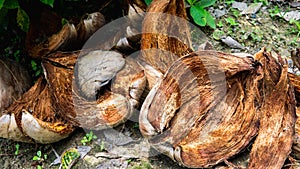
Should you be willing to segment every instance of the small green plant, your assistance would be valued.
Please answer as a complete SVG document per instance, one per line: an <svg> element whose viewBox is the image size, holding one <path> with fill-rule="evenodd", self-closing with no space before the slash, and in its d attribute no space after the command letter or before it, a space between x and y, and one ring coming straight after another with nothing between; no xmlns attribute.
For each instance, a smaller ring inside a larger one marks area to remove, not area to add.
<svg viewBox="0 0 300 169"><path fill-rule="evenodd" d="M38 64L33 60L31 60L31 65L32 69L35 73L35 77L37 77L41 74L42 70L42 68L40 64Z"/></svg>
<svg viewBox="0 0 300 169"><path fill-rule="evenodd" d="M97 136L92 133L94 132L90 131L91 132L87 133L86 134L81 141L81 142L84 146L88 143L90 143L93 139L97 139Z"/></svg>
<svg viewBox="0 0 300 169"><path fill-rule="evenodd" d="M188 4L191 6L190 11L190 13L195 23L200 26L205 26L207 25L214 29L216 28L216 25L214 17L204 8L206 8L215 4L216 0L187 0Z"/></svg>
<svg viewBox="0 0 300 169"><path fill-rule="evenodd" d="M222 28L224 26L222 21L221 20L217 23L217 27Z"/></svg>
<svg viewBox="0 0 300 169"><path fill-rule="evenodd" d="M20 145L17 143L15 146L15 153L13 154L18 155L19 155L19 151Z"/></svg>
<svg viewBox="0 0 300 169"><path fill-rule="evenodd" d="M41 163L47 159L47 154L42 155L42 153L39 149L39 152L38 150L35 156L34 156L32 160L38 162L39 164L37 165L37 169L42 169L42 166L40 164Z"/></svg>
<svg viewBox="0 0 300 169"><path fill-rule="evenodd" d="M274 6L274 8L268 10L269 13L272 18L274 17L281 12L281 10L278 6Z"/></svg>
<svg viewBox="0 0 300 169"><path fill-rule="evenodd" d="M234 2L236 1L234 0L225 0L225 3L228 5L230 5Z"/></svg>
<svg viewBox="0 0 300 169"><path fill-rule="evenodd" d="M131 168L134 169L152 169L153 168L149 162L147 161L141 161L141 163L137 165L135 165Z"/></svg>
<svg viewBox="0 0 300 169"><path fill-rule="evenodd" d="M225 33L223 31L216 29L213 33L213 38L216 40L220 40L224 35L225 37Z"/></svg>
<svg viewBox="0 0 300 169"><path fill-rule="evenodd" d="M237 26L238 24L235 20L234 18L230 17L226 18L225 19L226 23L230 25L231 26Z"/></svg>
<svg viewBox="0 0 300 169"><path fill-rule="evenodd" d="M236 18L237 18L242 14L240 14L239 10L232 8L230 8L230 9L232 13L235 17Z"/></svg>
<svg viewBox="0 0 300 169"><path fill-rule="evenodd" d="M145 0L146 5L149 6L152 1L153 0Z"/></svg>
<svg viewBox="0 0 300 169"><path fill-rule="evenodd" d="M76 148L71 148L67 150L62 154L61 161L61 167L59 168L63 169L67 169L71 168L73 164L77 161L80 156L80 154Z"/></svg>
<svg viewBox="0 0 300 169"><path fill-rule="evenodd" d="M300 36L300 22L296 20L292 20L294 19L290 20L290 22L288 23L293 24L296 26L296 29L292 29L292 32L297 34L297 38L298 37Z"/></svg>
<svg viewBox="0 0 300 169"><path fill-rule="evenodd" d="M101 152L105 150L105 141L102 140L100 146L100 150Z"/></svg>
<svg viewBox="0 0 300 169"><path fill-rule="evenodd" d="M134 123L133 128L135 129L139 129L139 123Z"/></svg>
<svg viewBox="0 0 300 169"><path fill-rule="evenodd" d="M268 1L269 0L254 0L254 3L259 3L260 2L264 4L262 5L266 5L265 6L269 4Z"/></svg>

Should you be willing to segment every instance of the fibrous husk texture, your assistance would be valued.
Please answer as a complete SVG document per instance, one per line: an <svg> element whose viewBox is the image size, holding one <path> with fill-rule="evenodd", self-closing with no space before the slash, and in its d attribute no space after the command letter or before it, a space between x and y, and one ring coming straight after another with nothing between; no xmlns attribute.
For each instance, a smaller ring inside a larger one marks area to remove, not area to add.
<svg viewBox="0 0 300 169"><path fill-rule="evenodd" d="M289 83L286 65L277 61L267 52L263 50L253 58L249 57L243 58L218 52L208 51L202 51L185 56L174 62L162 79L150 92L143 105L140 117L140 128L142 133L154 147L174 160L187 167L209 167L224 161L240 152L248 145L251 140L255 139L250 155L250 161L247 168L281 168L290 153L294 137L295 126L295 100L293 87Z"/></svg>
<svg viewBox="0 0 300 169"><path fill-rule="evenodd" d="M242 150L257 133L258 125L258 118L254 106L258 80L262 78L261 71L261 67L252 58L240 58L232 55L211 51L203 51L205 52L194 53L183 57L176 61L166 73L162 81L155 86L150 92L141 110L140 123L140 127L143 134L149 141L155 147L183 165L190 167L208 167L216 164L234 155Z"/></svg>
<svg viewBox="0 0 300 169"><path fill-rule="evenodd" d="M105 19L103 15L98 12L87 14L81 19L79 23L67 23L63 26L61 23L62 18L52 11L45 9L41 9L40 17L36 16L30 16L30 27L26 39L26 48L30 56L34 58L40 58L59 50L62 51L76 50L80 49L86 40L101 27L105 24Z"/></svg>
<svg viewBox="0 0 300 169"><path fill-rule="evenodd" d="M29 75L27 71L21 66L17 63L11 60L3 58L1 58L0 63L0 70L1 74L0 81L0 112L1 112L7 108L11 103L21 97L24 92L28 90L31 84L31 80Z"/></svg>
<svg viewBox="0 0 300 169"><path fill-rule="evenodd" d="M74 71L73 90L73 100L75 105L76 115L76 119L81 127L91 129L98 130L115 126L127 120L131 116L133 111L138 105L139 99L146 85L146 80L142 70L134 58L125 58L119 53L112 51L106 51L96 50L88 53L79 58Z"/></svg>
<svg viewBox="0 0 300 169"><path fill-rule="evenodd" d="M1 122L4 127L2 133L2 137L13 139L19 141L33 141L41 143L49 143L58 141L68 136L75 128L74 123L70 123L67 117L73 114L74 110L71 103L70 98L72 98L72 90L71 85L72 79L72 75L71 71L73 71L72 67L76 60L76 53L72 53L63 55L62 53L57 53L43 60L42 64L45 72L45 78L41 77L36 82L27 92L23 94L21 98L17 99L1 114L2 118ZM19 72L14 72L16 73L23 74Z"/></svg>
<svg viewBox="0 0 300 169"><path fill-rule="evenodd" d="M149 7L143 22L142 33L141 47L142 51L142 58L149 64L161 72L165 72L174 61L178 59L178 58L191 52L191 46L190 35L188 27L188 23L186 19L186 13L184 7L184 1L168 0L154 0Z"/></svg>
<svg viewBox="0 0 300 169"><path fill-rule="evenodd" d="M295 99L293 86L289 84L289 80L287 72L288 66L282 63L278 63L271 55L271 54L264 51L256 53L255 58L262 63L264 70L264 77L260 85L261 104L258 110L260 117L259 131L250 154L250 160L248 168L281 168L285 161L291 151L294 136L296 115L295 108Z"/></svg>

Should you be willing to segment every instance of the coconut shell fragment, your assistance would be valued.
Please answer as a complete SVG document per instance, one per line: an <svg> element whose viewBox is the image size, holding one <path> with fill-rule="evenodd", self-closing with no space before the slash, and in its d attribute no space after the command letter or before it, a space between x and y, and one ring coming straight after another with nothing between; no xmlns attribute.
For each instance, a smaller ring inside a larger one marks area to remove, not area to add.
<svg viewBox="0 0 300 169"><path fill-rule="evenodd" d="M257 84L262 77L260 65L252 58L240 58L232 55L211 51L201 51L183 57L174 62L168 70L161 81L150 91L142 107L140 117L140 128L142 133L153 147L165 154L182 165L189 167L209 167L225 160L241 151L257 133L258 127L258 118L255 107Z"/></svg>

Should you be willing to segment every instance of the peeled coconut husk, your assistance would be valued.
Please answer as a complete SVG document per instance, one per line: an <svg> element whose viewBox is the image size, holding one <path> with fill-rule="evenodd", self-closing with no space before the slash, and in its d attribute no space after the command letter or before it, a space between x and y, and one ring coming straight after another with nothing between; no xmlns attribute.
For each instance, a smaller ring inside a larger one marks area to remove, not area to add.
<svg viewBox="0 0 300 169"><path fill-rule="evenodd" d="M142 53L141 57L145 62L153 67L157 70L164 73L171 65L175 61L180 57L192 52L191 48L190 31L189 33L188 23L183 0L158 0L152 2L147 10L143 23L142 30L142 34L141 45Z"/></svg>
<svg viewBox="0 0 300 169"><path fill-rule="evenodd" d="M264 77L261 82L259 87L260 91L260 97L261 103L258 108L259 119L259 131L250 153L250 159L248 168L275 168L282 168L291 151L293 141L295 132L295 123L296 119L295 104L295 99L293 87L289 83L288 72L288 66L282 62L280 57L278 62L270 53L262 49L261 51L255 54L255 59L261 62L264 70Z"/></svg>
<svg viewBox="0 0 300 169"><path fill-rule="evenodd" d="M76 40L77 36L77 32L74 25L72 24L67 23L58 32L51 35L44 40L38 43L34 43L34 38L32 41L30 37L27 37L28 41L27 39L26 47L29 55L34 58L39 58L43 57L60 49L66 46L70 45L71 42Z"/></svg>
<svg viewBox="0 0 300 169"><path fill-rule="evenodd" d="M55 142L67 137L74 129L74 126L71 125L59 115L63 113L57 113L55 108L55 104L51 100L51 94L44 78L40 78L31 89L26 92L21 98L13 103L2 115L9 117L11 122L7 123L6 128L2 131L7 131L7 135L2 137L24 142L36 142L45 144Z"/></svg>
<svg viewBox="0 0 300 169"><path fill-rule="evenodd" d="M23 93L29 89L31 84L31 79L27 71L18 63L14 61L4 58L0 58L0 70L1 74L0 79L0 112L4 111L11 103L21 97Z"/></svg>
<svg viewBox="0 0 300 169"><path fill-rule="evenodd" d="M51 98L52 102L56 104L55 109L59 110L58 113L62 113L60 115L75 125L77 125L76 121L73 120L76 115L75 114L72 92L72 82L74 67L80 51L75 52L57 52L50 55L43 59L42 64L44 70L45 78L46 79L51 93L53 97Z"/></svg>
<svg viewBox="0 0 300 169"><path fill-rule="evenodd" d="M84 15L76 26L76 30L78 35L77 38L77 43L81 44L77 47L81 47L86 41L91 36L106 23L104 15L98 12L94 12L94 13ZM75 44L77 45L79 44Z"/></svg>
<svg viewBox="0 0 300 169"><path fill-rule="evenodd" d="M45 73L45 77L52 95L52 102L56 104L56 108L59 112L61 116L74 125L89 129L98 130L116 126L126 121L132 114L135 108L139 107L139 99L142 94L146 84L146 80L143 71L137 63L136 58L125 58L119 53L112 51L105 51L97 50L95 51L61 52L57 52L48 56L44 59L42 63Z"/></svg>
<svg viewBox="0 0 300 169"><path fill-rule="evenodd" d="M243 58L219 52L209 51L200 51L183 57L174 62L165 74L162 80L151 90L141 108L140 121L140 129L144 137L148 140L151 145L162 153L168 155L170 158L187 167L209 167L217 164L236 154L246 147L253 137L257 134L258 128L258 117L255 106L257 87L257 83L262 77L261 66L251 58Z"/></svg>
<svg viewBox="0 0 300 169"><path fill-rule="evenodd" d="M57 51L63 51L76 50L80 49L87 39L101 27L105 24L105 19L103 15L98 12L87 14L81 18L80 23L67 23L62 26L61 23L61 17L58 16L53 12L48 11L48 14L44 14L47 12L42 12L42 15L39 20L33 18L30 27L29 31L26 38L26 47L29 55L34 58L41 58L46 56ZM50 29L50 31L41 30L39 29ZM47 21L47 18L52 18ZM44 26L40 26L41 23ZM53 29L48 28L51 27L53 27Z"/></svg>
<svg viewBox="0 0 300 169"><path fill-rule="evenodd" d="M16 140L21 140L26 137L21 136L18 132L20 132L16 123L14 114L12 115L3 112L14 102L20 98L23 94L25 92L30 88L31 83L31 79L27 71L18 63L8 59L1 58L0 63L0 73L1 71L0 80L0 129L1 127L0 133L0 137L8 138L12 138ZM25 140L30 141L27 137Z"/></svg>
<svg viewBox="0 0 300 169"><path fill-rule="evenodd" d="M134 110L138 105L139 99L146 84L146 80L142 70L134 59L126 59L119 53L112 51L106 51L96 50L98 51L93 51L79 58L74 72L73 89L73 96L76 113L76 120L81 127L95 130L99 130L116 126L126 121L132 114Z"/></svg>

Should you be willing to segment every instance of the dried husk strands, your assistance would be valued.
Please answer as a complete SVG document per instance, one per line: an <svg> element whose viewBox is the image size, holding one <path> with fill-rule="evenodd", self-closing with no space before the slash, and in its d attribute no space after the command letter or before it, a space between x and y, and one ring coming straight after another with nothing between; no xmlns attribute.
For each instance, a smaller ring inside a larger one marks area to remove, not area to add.
<svg viewBox="0 0 300 169"><path fill-rule="evenodd" d="M141 43L142 57L144 61L152 66L156 69L164 73L168 69L172 63L180 57L189 53L192 52L191 47L191 43L189 34L189 30L186 18L186 13L184 7L184 1L180 0L154 0L149 7L143 22Z"/></svg>
<svg viewBox="0 0 300 169"><path fill-rule="evenodd" d="M101 13L97 12L85 15L78 24L74 23L67 23L62 26L60 22L61 22L61 18L51 11L46 11L50 14L44 14L47 12L42 12L42 16L40 20L32 19L32 23L29 31L26 38L26 47L29 55L34 58L39 58L44 57L56 51L63 51L76 50L80 49L86 40L94 33L105 24L105 18ZM45 33L46 31L42 29L49 29L52 31ZM40 26L41 23L44 26ZM45 39L39 39L43 37ZM53 28L51 30L49 27Z"/></svg>
<svg viewBox="0 0 300 169"><path fill-rule="evenodd" d="M202 51L182 57L171 66L162 79L149 93L142 107L140 117L140 128L142 133L154 147L174 160L187 167L207 167L212 166L236 154L242 150L257 133L258 125L258 117L256 113L255 102L256 98L257 84L262 77L261 68L257 62L252 58L240 58L232 55L211 51Z"/></svg>
<svg viewBox="0 0 300 169"><path fill-rule="evenodd" d="M44 71L45 77L46 79L53 97L51 98L52 102L56 105L55 109L60 110L61 114L60 115L70 122L71 122L75 125L77 125L76 121L72 119L77 115L75 113L73 100L72 97L72 82L74 67L78 57L80 50L75 52L57 52L50 55L43 59L42 64Z"/></svg>
<svg viewBox="0 0 300 169"><path fill-rule="evenodd" d="M3 130L7 133L7 138L12 139L18 141L28 142L49 143L55 142L67 137L75 128L63 119L60 115L55 108L55 104L51 100L51 94L44 78L40 78L21 98L13 103L4 113L11 116L11 122L7 129Z"/></svg>
<svg viewBox="0 0 300 169"><path fill-rule="evenodd" d="M29 75L28 73L22 66L15 62L11 60L3 58L1 58L0 63L0 70L1 74L0 81L0 126L1 130L0 131L0 137L8 138L12 138L16 140L22 139L20 135L16 134L21 131L19 131L17 126L16 125L15 117L14 114L11 115L4 112L12 103L18 99L29 89L31 84L31 80ZM27 140L28 142L28 139L24 139Z"/></svg>
<svg viewBox="0 0 300 169"><path fill-rule="evenodd" d="M294 92L292 86L288 84L287 66L282 63L278 63L270 54L263 49L255 55L255 58L262 63L264 70L264 77L262 81L260 89L262 104L258 111L260 116L259 131L252 148L250 155L250 160L248 168L281 168L290 153L294 137L296 115L295 114L295 101Z"/></svg>
<svg viewBox="0 0 300 169"><path fill-rule="evenodd" d="M21 97L23 93L27 91L30 87L31 83L31 79L27 71L20 65L18 63L8 59L4 58L0 58L0 70L1 74L0 79L0 112L1 112L7 108L11 103Z"/></svg>

